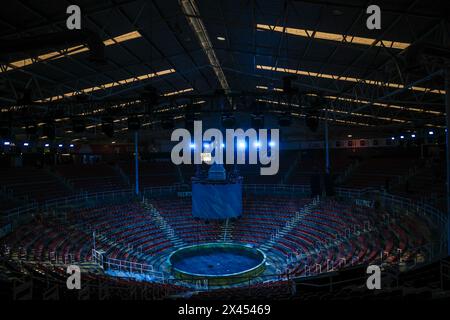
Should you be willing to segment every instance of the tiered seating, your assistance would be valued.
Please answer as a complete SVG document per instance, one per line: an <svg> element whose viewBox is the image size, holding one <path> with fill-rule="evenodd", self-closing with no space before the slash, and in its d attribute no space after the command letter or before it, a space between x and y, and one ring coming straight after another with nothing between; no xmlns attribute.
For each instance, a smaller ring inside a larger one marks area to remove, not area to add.
<svg viewBox="0 0 450 320"><path fill-rule="evenodd" d="M306 200L296 200L286 197L272 197L248 196L244 198L243 209L243 215L235 224L231 237L235 241L250 243L261 244L269 240L271 235L277 228L281 228L306 202ZM259 228L254 228L256 224Z"/></svg>
<svg viewBox="0 0 450 320"><path fill-rule="evenodd" d="M190 243L214 241L220 240L219 239L221 232L220 228L221 224L213 221L202 221L194 218L192 215L191 198L178 198L176 199L160 199L152 201L152 202L155 207L174 230L185 242Z"/></svg>
<svg viewBox="0 0 450 320"><path fill-rule="evenodd" d="M401 184L391 190L394 193L402 196L419 200L423 200L433 204L437 207L444 209L446 203L445 198L446 186L446 174L445 163L437 161L424 164L417 169L416 173L407 179Z"/></svg>
<svg viewBox="0 0 450 320"><path fill-rule="evenodd" d="M129 187L122 177L114 170L114 168L106 164L93 164L91 165L75 165L59 166L57 169L58 173L73 184L75 189L90 192L99 192L124 189Z"/></svg>
<svg viewBox="0 0 450 320"><path fill-rule="evenodd" d="M177 174L177 168L170 162L170 158L166 161L154 162L147 162L141 161L139 165L139 180L140 186L144 188L149 187L165 185L171 185L179 182L179 178ZM125 162L119 164L123 172L133 181L135 172L134 162Z"/></svg>
<svg viewBox="0 0 450 320"><path fill-rule="evenodd" d="M298 199L282 196L257 196L249 194L244 195L243 216L230 222L227 241L252 244L264 250L271 264L267 269L274 281L285 273L291 276L304 276L376 260L382 256L384 263L414 260L418 253L416 248L431 241L435 235L428 221L413 215L402 215L392 224L384 224L383 211L330 200L323 201L307 213L302 210L311 199ZM61 217L41 219L37 217L33 223L22 226L0 242L5 259L62 264L90 261L93 244L92 232L96 231L96 248L106 252L107 257L134 262L152 264L156 269L163 268L163 259L178 246L202 242L223 241L223 222L201 221L191 217L191 199L183 197L148 199L174 232L173 236L164 231L142 204L137 202L121 204L100 205L71 211ZM278 296L285 296L292 293L280 285L280 290L275 289L279 281L252 285L252 297L270 295L267 290ZM218 295L229 296L240 295L240 289L229 289L205 294L206 298ZM302 218L289 229L284 228L300 210ZM277 234L281 230L287 230L281 234ZM181 239L183 243L178 243L176 239Z"/></svg>
<svg viewBox="0 0 450 320"><path fill-rule="evenodd" d="M0 187L4 187L12 191L15 198L26 198L30 200L41 201L67 196L71 194L71 190L59 179L44 169L40 169L24 167L25 168L14 168L0 169Z"/></svg>
<svg viewBox="0 0 450 320"><path fill-rule="evenodd" d="M398 178L407 174L417 159L409 157L385 157L383 158L371 158L363 160L360 164L354 171L349 178L343 185L347 187L384 187L393 183L397 182Z"/></svg>

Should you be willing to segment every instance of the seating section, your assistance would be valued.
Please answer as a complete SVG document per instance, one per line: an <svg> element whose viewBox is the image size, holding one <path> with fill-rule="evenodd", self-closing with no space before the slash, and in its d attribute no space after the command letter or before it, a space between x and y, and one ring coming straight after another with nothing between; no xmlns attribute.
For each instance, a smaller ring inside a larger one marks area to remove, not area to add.
<svg viewBox="0 0 450 320"><path fill-rule="evenodd" d="M11 293L15 291L17 283L23 283L25 288L31 277L33 280L32 285L28 289L23 289L14 299L25 299L42 300L50 300L54 299L69 300L87 299L92 300L103 300L107 299L112 300L135 299L158 300L170 297L176 293L182 293L188 291L184 287L173 284L169 284L153 282L139 282L125 278L119 278L111 277L97 273L83 273L83 288L90 288L84 292L82 299L79 290L67 290L66 284L67 278L66 267L58 265L53 265L46 263L21 261L19 262L8 259L4 256L0 255L0 298L7 300L11 300ZM137 286L142 291L140 296L135 295Z"/></svg>
<svg viewBox="0 0 450 320"><path fill-rule="evenodd" d="M60 166L56 169L59 174L70 182L76 190L80 190L90 192L100 192L124 189L129 187L125 180L116 172L114 168L106 164L94 164L90 165L70 165Z"/></svg>
<svg viewBox="0 0 450 320"><path fill-rule="evenodd" d="M13 197L18 200L38 201L39 202L51 199L68 196L72 193L69 187L64 184L60 179L49 171L42 169L23 167L25 168L16 168L0 169L0 188L4 188L10 191Z"/></svg>
<svg viewBox="0 0 450 320"><path fill-rule="evenodd" d="M156 199L152 201L152 203L162 216L175 231L178 236L185 242L190 244L202 242L216 241L219 240L221 233L221 228L222 223L211 221L204 221L194 218L192 214L191 198L178 198L174 199Z"/></svg>
<svg viewBox="0 0 450 320"><path fill-rule="evenodd" d="M383 262L388 264L396 262L410 263L427 254L420 246L433 240L436 233L427 219L409 215L398 216L394 223L387 224L384 211L331 200L321 201L309 210L304 211L305 205L311 204L311 199L295 199L283 196L258 196L249 194L244 197L243 217L229 221L227 228L227 241L251 244L264 250L270 262L266 272L274 277L290 277L307 276L373 261L383 258ZM36 216L32 223L21 226L0 241L1 254L6 260L58 265L90 262L92 258L93 236L95 231L96 249L103 251L107 257L125 261L152 265L157 270L163 271L165 258L174 249L183 245L224 240L225 222L202 221L191 217L191 198L173 197L164 199L150 199L150 202L174 233L169 234L166 227L162 227L159 220L139 202L95 206L67 211L59 217L46 217ZM255 294L264 294L266 287L262 284L254 283ZM272 291L281 297L291 294L281 289ZM298 212L302 217L296 222L291 223ZM221 294L233 296L225 290Z"/></svg>
<svg viewBox="0 0 450 320"><path fill-rule="evenodd" d="M241 218L234 223L233 231L230 236L234 241L245 243L262 244L270 239L270 236L278 229L283 227L288 220L294 216L296 212L300 210L309 200L305 199L296 200L288 197L275 196L270 196L264 197L252 195L248 195L244 198L243 209L243 214Z"/></svg>
<svg viewBox="0 0 450 320"><path fill-rule="evenodd" d="M343 185L347 187L389 187L397 182L399 178L407 174L416 161L416 159L411 157L384 157L382 158L378 157L376 158L369 158L362 161L353 172L347 181Z"/></svg>
<svg viewBox="0 0 450 320"><path fill-rule="evenodd" d="M311 176L316 173L321 173L325 172L325 154L323 150L320 149L316 150L310 150L301 152L300 157L294 171L290 175L287 181L288 184L309 185L311 181ZM333 177L336 177L341 174L355 161L352 154L346 150L332 149L330 152L330 171Z"/></svg>
<svg viewBox="0 0 450 320"><path fill-rule="evenodd" d="M445 210L446 201L445 197L446 189L446 171L444 162L436 161L427 161L429 162L424 162L419 166L414 174L391 190L391 192L399 195L417 200L425 201L441 209Z"/></svg>
<svg viewBox="0 0 450 320"><path fill-rule="evenodd" d="M149 187L165 185L171 185L180 182L176 166L171 163L169 158L168 161L150 162L141 161L139 165L139 183L142 188ZM129 177L130 181L134 184L135 167L134 162L129 161L127 162L121 162L119 165L121 169L127 177Z"/></svg>

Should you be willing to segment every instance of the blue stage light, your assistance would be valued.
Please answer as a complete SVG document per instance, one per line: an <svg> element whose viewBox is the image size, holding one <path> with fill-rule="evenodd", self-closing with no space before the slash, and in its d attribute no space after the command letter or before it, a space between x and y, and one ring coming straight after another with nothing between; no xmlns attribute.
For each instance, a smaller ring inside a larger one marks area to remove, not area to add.
<svg viewBox="0 0 450 320"><path fill-rule="evenodd" d="M246 148L246 143L242 141L238 142L238 148L241 149L241 150Z"/></svg>
<svg viewBox="0 0 450 320"><path fill-rule="evenodd" d="M225 148L225 144L223 143L221 143L221 148Z"/></svg>
<svg viewBox="0 0 450 320"><path fill-rule="evenodd" d="M190 143L190 145L189 145L191 149L195 149L195 144L194 143Z"/></svg>
<svg viewBox="0 0 450 320"><path fill-rule="evenodd" d="M209 149L210 148L210 144L208 143L204 143L203 146L205 149Z"/></svg>
<svg viewBox="0 0 450 320"><path fill-rule="evenodd" d="M275 142L271 141L270 140L269 145L270 147L274 147L276 145Z"/></svg>
<svg viewBox="0 0 450 320"><path fill-rule="evenodd" d="M256 148L259 148L261 145L262 144L258 141L257 140L254 144L255 149Z"/></svg>

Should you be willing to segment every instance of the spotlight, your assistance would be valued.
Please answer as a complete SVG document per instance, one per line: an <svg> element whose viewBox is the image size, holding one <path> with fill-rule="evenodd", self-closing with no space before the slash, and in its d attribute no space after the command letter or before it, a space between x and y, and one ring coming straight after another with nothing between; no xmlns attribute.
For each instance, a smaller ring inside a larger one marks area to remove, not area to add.
<svg viewBox="0 0 450 320"><path fill-rule="evenodd" d="M58 144L58 147L62 148L63 146L63 144Z"/></svg>
<svg viewBox="0 0 450 320"><path fill-rule="evenodd" d="M225 148L225 144L223 143L221 143L221 148Z"/></svg>
<svg viewBox="0 0 450 320"><path fill-rule="evenodd" d="M210 148L210 144L208 143L204 143L203 146L205 149L209 149Z"/></svg>
<svg viewBox="0 0 450 320"><path fill-rule="evenodd" d="M434 132L433 131L429 131L428 134L430 135L434 135Z"/></svg>
<svg viewBox="0 0 450 320"><path fill-rule="evenodd" d="M272 141L270 141L269 144L270 147L275 147L276 145L276 143Z"/></svg>
<svg viewBox="0 0 450 320"><path fill-rule="evenodd" d="M9 146L11 143L9 141L5 141L3 144L6 146Z"/></svg>
<svg viewBox="0 0 450 320"><path fill-rule="evenodd" d="M256 148L259 148L261 145L262 144L258 141L257 140L254 144L255 149Z"/></svg>
<svg viewBox="0 0 450 320"><path fill-rule="evenodd" d="M190 147L191 149L195 149L195 144L194 143L190 143Z"/></svg>
<svg viewBox="0 0 450 320"><path fill-rule="evenodd" d="M246 148L246 143L242 141L238 142L238 148L241 149L241 150Z"/></svg>
<svg viewBox="0 0 450 320"><path fill-rule="evenodd" d="M48 147L49 147L49 143L47 143L43 146Z"/></svg>
<svg viewBox="0 0 450 320"><path fill-rule="evenodd" d="M401 134L400 139L404 139L404 136L402 135Z"/></svg>
<svg viewBox="0 0 450 320"><path fill-rule="evenodd" d="M70 144L69 147L72 148L74 147L74 144Z"/></svg>
<svg viewBox="0 0 450 320"><path fill-rule="evenodd" d="M226 38L221 36L217 36L217 40L221 41L225 41L226 39Z"/></svg>
<svg viewBox="0 0 450 320"><path fill-rule="evenodd" d="M415 134L411 134L411 138L416 138L416 135Z"/></svg>
<svg viewBox="0 0 450 320"><path fill-rule="evenodd" d="M29 143L28 142L24 142L23 145L23 146L28 147L29 145Z"/></svg>
<svg viewBox="0 0 450 320"><path fill-rule="evenodd" d="M391 137L391 140L395 140L395 137Z"/></svg>

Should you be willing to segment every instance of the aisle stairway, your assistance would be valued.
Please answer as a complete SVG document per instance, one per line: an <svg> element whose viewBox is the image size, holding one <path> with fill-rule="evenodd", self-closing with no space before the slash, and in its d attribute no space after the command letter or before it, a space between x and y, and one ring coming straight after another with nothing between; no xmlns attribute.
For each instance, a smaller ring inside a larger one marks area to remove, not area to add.
<svg viewBox="0 0 450 320"><path fill-rule="evenodd" d="M180 238L178 236L174 230L166 221L161 215L157 209L145 198L144 197L142 204L143 206L150 215L152 218L155 224L156 225L161 228L161 229L169 240L173 243L175 247L180 247L185 246L185 245L184 241Z"/></svg>
<svg viewBox="0 0 450 320"><path fill-rule="evenodd" d="M307 204L301 209L289 220L286 223L281 229L277 229L274 234L271 235L271 239L260 247L263 250L268 250L281 238L282 238L291 232L298 224L302 220L304 216L311 213L311 212L320 202L319 197L313 199L310 203Z"/></svg>

